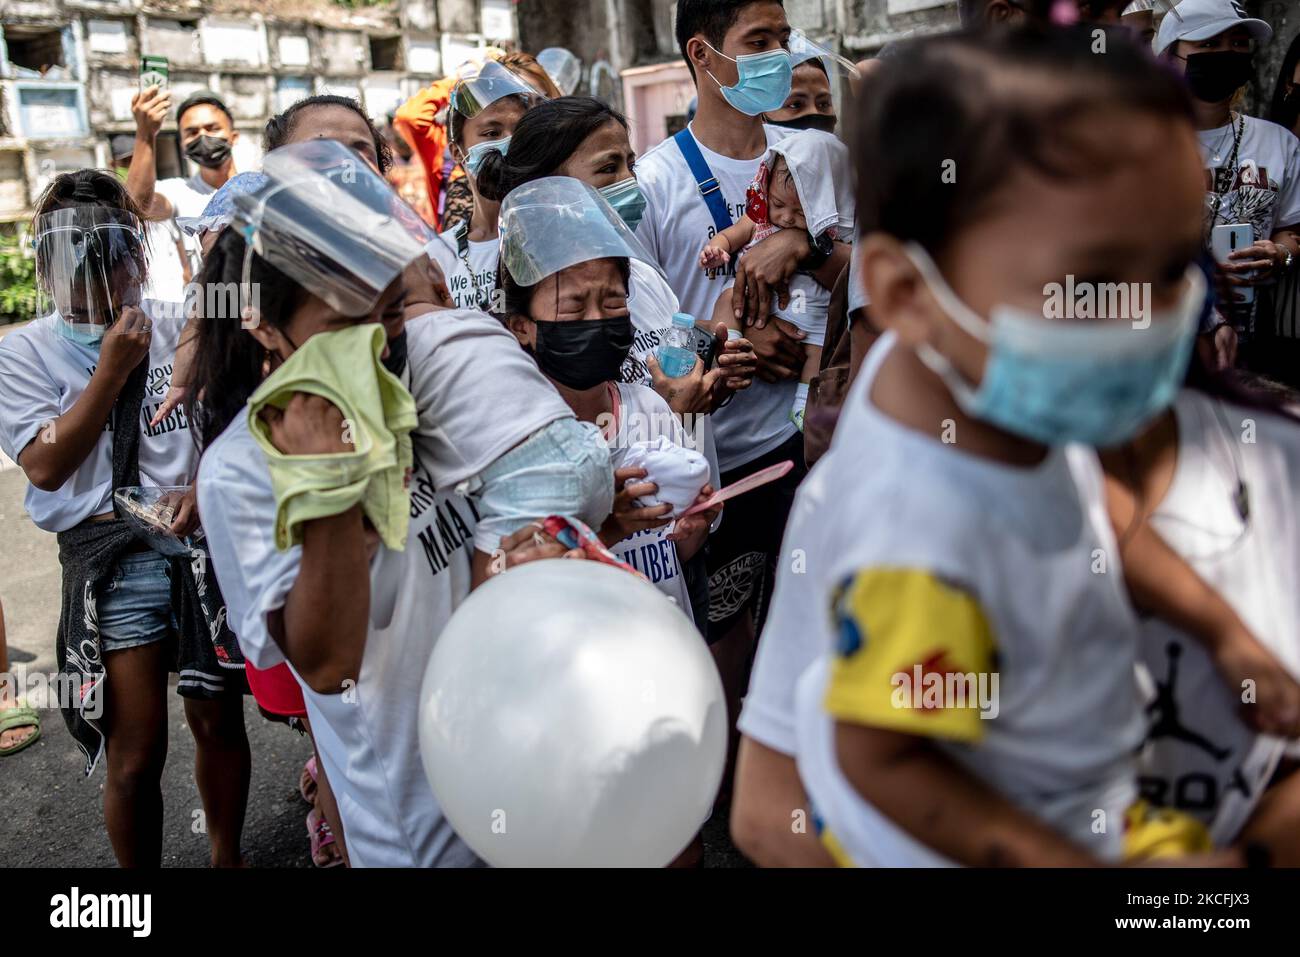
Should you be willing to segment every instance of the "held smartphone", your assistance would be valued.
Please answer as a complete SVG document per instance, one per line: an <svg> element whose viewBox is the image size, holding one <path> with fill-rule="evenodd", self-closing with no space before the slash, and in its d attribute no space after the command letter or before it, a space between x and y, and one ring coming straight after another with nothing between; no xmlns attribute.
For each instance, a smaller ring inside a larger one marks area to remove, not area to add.
<svg viewBox="0 0 1300 957"><path fill-rule="evenodd" d="M694 350L701 359L704 373L710 371L717 356L718 346L716 337L710 332L697 326L694 330Z"/></svg>
<svg viewBox="0 0 1300 957"><path fill-rule="evenodd" d="M169 65L167 57L156 55L143 55L141 59L140 78L140 87L142 91L151 86L167 87L169 80Z"/></svg>
<svg viewBox="0 0 1300 957"><path fill-rule="evenodd" d="M1214 225L1211 235L1211 250L1214 257L1219 263L1226 263L1230 253L1251 246L1255 240L1252 224L1247 223ZM1256 297L1254 287L1233 287L1233 292L1240 296L1239 303L1252 303Z"/></svg>

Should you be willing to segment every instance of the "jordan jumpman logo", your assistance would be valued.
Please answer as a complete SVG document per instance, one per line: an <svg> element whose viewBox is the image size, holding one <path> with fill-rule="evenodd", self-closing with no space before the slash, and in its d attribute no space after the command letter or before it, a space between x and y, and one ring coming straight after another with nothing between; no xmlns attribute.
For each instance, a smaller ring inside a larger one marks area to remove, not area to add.
<svg viewBox="0 0 1300 957"><path fill-rule="evenodd" d="M1179 707L1174 690L1177 678L1177 664L1183 648L1177 643L1171 641L1166 648L1169 664L1166 682L1156 682L1157 693L1156 698L1147 708L1148 715L1157 715L1149 730L1149 738L1172 737L1201 749L1219 761L1224 760L1231 752L1231 748L1217 748L1206 738L1183 725L1178 718Z"/></svg>

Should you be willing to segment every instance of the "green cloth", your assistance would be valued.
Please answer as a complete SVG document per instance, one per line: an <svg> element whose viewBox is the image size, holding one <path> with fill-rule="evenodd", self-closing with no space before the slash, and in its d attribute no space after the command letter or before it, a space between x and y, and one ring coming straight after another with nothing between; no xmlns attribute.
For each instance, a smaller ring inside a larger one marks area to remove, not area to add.
<svg viewBox="0 0 1300 957"><path fill-rule="evenodd" d="M383 367L380 357L385 346L385 329L377 323L363 323L346 329L313 335L264 381L249 400L248 421L250 431L267 456L276 503L275 540L280 551L302 542L302 522L340 514L359 503L388 549L404 550L410 515L409 477L413 461L410 431L418 424L414 399L396 376ZM259 412L268 405L284 409L295 392L321 395L341 410L356 451L324 455L285 455L275 448Z"/></svg>

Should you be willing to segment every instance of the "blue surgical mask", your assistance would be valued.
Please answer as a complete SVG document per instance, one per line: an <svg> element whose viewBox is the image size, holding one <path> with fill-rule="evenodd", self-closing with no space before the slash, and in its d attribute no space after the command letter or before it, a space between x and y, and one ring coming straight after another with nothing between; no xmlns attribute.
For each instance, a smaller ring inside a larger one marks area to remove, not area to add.
<svg viewBox="0 0 1300 957"><path fill-rule="evenodd" d="M510 136L498 139L481 142L468 149L465 154L463 165L467 173L475 177L488 152L499 151L503 156L507 153Z"/></svg>
<svg viewBox="0 0 1300 957"><path fill-rule="evenodd" d="M1053 320L1027 310L1005 305L994 306L987 322L974 313L949 287L926 252L919 245L910 244L907 251L941 308L966 332L989 346L980 386L972 387L947 358L925 342L918 346L918 355L946 384L965 413L1022 437L1050 445L1077 442L1102 448L1124 443L1171 403L1185 375L1204 294L1204 275L1194 267L1187 271L1186 289L1173 309L1148 315L1141 325L1116 319Z"/></svg>
<svg viewBox="0 0 1300 957"><path fill-rule="evenodd" d="M599 192L620 217L629 230L635 231L643 216L646 206L646 200L634 175L627 179L599 189Z"/></svg>
<svg viewBox="0 0 1300 957"><path fill-rule="evenodd" d="M718 84L725 100L734 108L742 113L752 116L781 109L790 93L792 80L792 62L788 50L779 48L756 54L747 54L733 59L705 42L713 52L737 63L738 79L735 85L723 86L710 71L709 76Z"/></svg>
<svg viewBox="0 0 1300 957"><path fill-rule="evenodd" d="M98 351L106 332L106 326L91 323L75 323L61 320L60 335L65 338L77 344Z"/></svg>

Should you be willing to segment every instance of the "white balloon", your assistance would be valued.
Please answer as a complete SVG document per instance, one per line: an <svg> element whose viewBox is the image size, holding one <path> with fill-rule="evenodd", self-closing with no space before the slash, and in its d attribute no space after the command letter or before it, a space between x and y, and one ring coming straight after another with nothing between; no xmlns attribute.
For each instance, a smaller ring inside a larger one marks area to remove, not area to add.
<svg viewBox="0 0 1300 957"><path fill-rule="evenodd" d="M707 647L687 616L650 583L615 568L591 561L556 559L534 562L495 576L468 597L439 636L422 685L419 731L422 760L436 798L454 829L482 859L495 866L664 866L686 846L709 815L723 771L727 739L726 712L721 684Z"/></svg>

